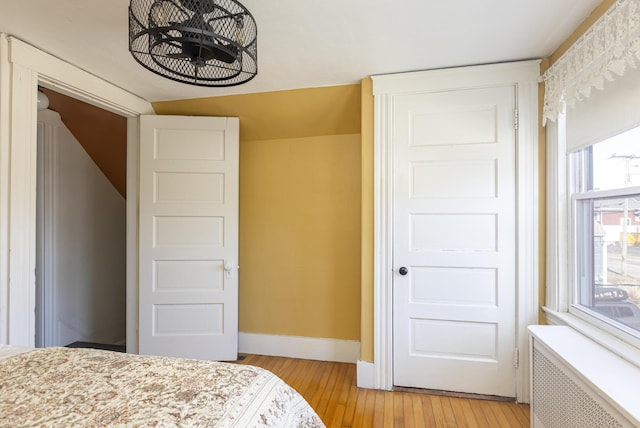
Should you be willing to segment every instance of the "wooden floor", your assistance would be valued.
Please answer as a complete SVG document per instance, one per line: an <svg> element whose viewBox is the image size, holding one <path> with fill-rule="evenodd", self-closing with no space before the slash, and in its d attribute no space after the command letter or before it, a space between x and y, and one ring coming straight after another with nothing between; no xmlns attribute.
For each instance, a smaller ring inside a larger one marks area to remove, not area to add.
<svg viewBox="0 0 640 428"><path fill-rule="evenodd" d="M441 396L404 392L390 392L356 388L356 368L354 364L338 363L252 355L247 355L240 363L266 368L280 377L299 392L312 406L328 427L420 427L449 428L476 427L505 428L529 427L529 406L523 404Z"/></svg>

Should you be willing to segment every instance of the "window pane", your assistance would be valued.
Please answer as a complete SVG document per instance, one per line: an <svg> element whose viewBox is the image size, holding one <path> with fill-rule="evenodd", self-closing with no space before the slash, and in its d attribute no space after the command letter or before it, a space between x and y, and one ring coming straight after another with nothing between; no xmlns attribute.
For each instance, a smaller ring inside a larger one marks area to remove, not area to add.
<svg viewBox="0 0 640 428"><path fill-rule="evenodd" d="M616 321L640 331L640 194L631 197L586 199L577 202L576 211L577 260L579 274L578 278L577 303Z"/></svg>
<svg viewBox="0 0 640 428"><path fill-rule="evenodd" d="M607 190L640 185L640 128L636 128L591 146L592 150L593 168L593 187L588 186L587 190Z"/></svg>

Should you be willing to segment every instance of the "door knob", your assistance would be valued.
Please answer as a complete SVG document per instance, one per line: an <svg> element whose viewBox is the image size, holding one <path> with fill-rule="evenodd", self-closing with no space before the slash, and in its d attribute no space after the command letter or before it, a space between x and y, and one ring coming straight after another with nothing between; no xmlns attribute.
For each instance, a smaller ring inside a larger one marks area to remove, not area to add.
<svg viewBox="0 0 640 428"><path fill-rule="evenodd" d="M404 276L405 275L408 273L408 269L404 266L399 268L399 274Z"/></svg>
<svg viewBox="0 0 640 428"><path fill-rule="evenodd" d="M233 263L231 262L225 262L223 268L224 266L225 276L226 278L230 279L232 278L233 270L232 272L233 267Z"/></svg>

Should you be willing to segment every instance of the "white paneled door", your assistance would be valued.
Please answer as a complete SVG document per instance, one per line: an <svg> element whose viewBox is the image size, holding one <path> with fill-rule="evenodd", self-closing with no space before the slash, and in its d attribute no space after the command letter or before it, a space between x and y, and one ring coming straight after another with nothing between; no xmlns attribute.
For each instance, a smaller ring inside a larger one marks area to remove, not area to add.
<svg viewBox="0 0 640 428"><path fill-rule="evenodd" d="M140 116L139 296L139 353L211 360L236 360L238 344L238 211L239 123L237 118L162 116Z"/></svg>
<svg viewBox="0 0 640 428"><path fill-rule="evenodd" d="M516 394L514 356L516 341L516 245L515 94L515 86L507 86L405 95L394 97L393 151L394 161L393 213L394 385L512 397Z"/></svg>

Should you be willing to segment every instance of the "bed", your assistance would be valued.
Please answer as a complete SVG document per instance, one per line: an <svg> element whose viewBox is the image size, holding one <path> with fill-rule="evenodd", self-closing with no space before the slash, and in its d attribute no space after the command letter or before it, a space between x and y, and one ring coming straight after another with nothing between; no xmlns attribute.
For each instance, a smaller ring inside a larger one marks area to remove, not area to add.
<svg viewBox="0 0 640 428"><path fill-rule="evenodd" d="M277 376L261 368L245 365L162 357L142 356L90 349L74 349L57 347L36 349L0 345L0 427L33 426L154 426L277 427L325 427L319 417L302 397Z"/></svg>

